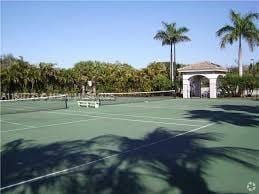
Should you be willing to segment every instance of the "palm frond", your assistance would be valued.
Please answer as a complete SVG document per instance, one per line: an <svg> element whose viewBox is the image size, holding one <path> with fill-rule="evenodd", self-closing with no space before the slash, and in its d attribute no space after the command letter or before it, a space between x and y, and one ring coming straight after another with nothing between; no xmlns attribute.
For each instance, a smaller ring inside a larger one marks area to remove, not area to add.
<svg viewBox="0 0 259 194"><path fill-rule="evenodd" d="M174 28L176 28L176 23L175 22L171 23L162 22L163 25L165 29Z"/></svg>
<svg viewBox="0 0 259 194"><path fill-rule="evenodd" d="M159 30L155 36L154 35L154 39L162 41L162 46L170 44L170 38L169 38L167 33L165 31Z"/></svg>
<svg viewBox="0 0 259 194"><path fill-rule="evenodd" d="M230 18L231 20L235 27L236 26L240 26L240 23L242 19L240 13L238 13L232 10L230 10Z"/></svg>
<svg viewBox="0 0 259 194"><path fill-rule="evenodd" d="M165 29L166 30L159 30L155 36L154 35L154 39L163 41L162 42L162 45L169 45L173 43L176 43L186 41L190 41L191 39L187 36L183 34L189 31L189 29L185 27L176 28L176 23L170 23L162 22L162 24Z"/></svg>
<svg viewBox="0 0 259 194"><path fill-rule="evenodd" d="M219 37L223 35L224 34L233 32L235 28L234 27L229 25L225 25L225 26L219 29L216 33L217 36Z"/></svg>
<svg viewBox="0 0 259 194"><path fill-rule="evenodd" d="M167 36L167 35L165 31L159 30L155 36L154 35L154 39L158 40L162 40L168 37Z"/></svg>
<svg viewBox="0 0 259 194"><path fill-rule="evenodd" d="M173 23L169 24L169 25L167 29L168 32L170 33L174 33L176 30L176 23Z"/></svg>
<svg viewBox="0 0 259 194"><path fill-rule="evenodd" d="M189 29L185 27L181 27L176 31L179 33L185 33L189 31Z"/></svg>
<svg viewBox="0 0 259 194"><path fill-rule="evenodd" d="M243 27L242 35L245 40L246 40L251 51L253 51L253 48L259 45L259 28L258 30L256 26L250 19L249 21L246 17L244 20L245 21L245 25Z"/></svg>
<svg viewBox="0 0 259 194"><path fill-rule="evenodd" d="M243 38L246 40L251 51L255 50L254 49L254 47L259 46L259 30L255 29L250 30L252 31L247 31L247 32L243 34Z"/></svg>
<svg viewBox="0 0 259 194"><path fill-rule="evenodd" d="M191 41L191 39L187 36L180 36L178 40L178 42L184 42Z"/></svg>
<svg viewBox="0 0 259 194"><path fill-rule="evenodd" d="M220 46L221 48L225 48L226 44L228 43L232 45L235 39L235 36L234 38L232 34L225 34L227 35L223 36L220 42Z"/></svg>
<svg viewBox="0 0 259 194"><path fill-rule="evenodd" d="M162 21L162 24L165 30L166 29L171 25L166 22Z"/></svg>
<svg viewBox="0 0 259 194"><path fill-rule="evenodd" d="M254 19L259 19L259 13L255 13L251 12L247 14L244 16L244 18L246 21L250 21Z"/></svg>

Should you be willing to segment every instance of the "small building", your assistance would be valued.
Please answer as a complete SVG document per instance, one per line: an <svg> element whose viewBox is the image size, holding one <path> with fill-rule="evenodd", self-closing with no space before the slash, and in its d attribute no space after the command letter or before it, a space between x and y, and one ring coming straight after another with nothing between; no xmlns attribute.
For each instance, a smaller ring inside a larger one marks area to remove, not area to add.
<svg viewBox="0 0 259 194"><path fill-rule="evenodd" d="M182 74L183 80L183 98L190 98L194 96L197 97L201 97L203 96L201 88L201 80L205 78L208 79L209 86L209 90L207 96L210 98L217 98L217 81L219 76L223 76L227 73L227 69L222 67L219 65L206 61L198 63L197 63L178 69L178 72Z"/></svg>

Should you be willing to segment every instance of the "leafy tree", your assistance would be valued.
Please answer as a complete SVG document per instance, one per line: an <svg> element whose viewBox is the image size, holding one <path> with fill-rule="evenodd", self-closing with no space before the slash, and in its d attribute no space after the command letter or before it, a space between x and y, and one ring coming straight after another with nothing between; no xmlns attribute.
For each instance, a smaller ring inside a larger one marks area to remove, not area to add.
<svg viewBox="0 0 259 194"><path fill-rule="evenodd" d="M225 95L233 97L240 96L244 93L245 89L247 91L249 96L251 96L253 92L257 87L258 82L256 77L255 77L251 74L245 74L241 77L236 73L229 73L224 77L219 78L219 87L225 94Z"/></svg>
<svg viewBox="0 0 259 194"><path fill-rule="evenodd" d="M238 96L238 91L237 91L239 83L240 83L238 74L233 73L229 73L228 75L227 73L225 77L220 77L219 80L219 87L227 97L228 96L234 97Z"/></svg>
<svg viewBox="0 0 259 194"><path fill-rule="evenodd" d="M257 62L254 64L251 63L248 68L249 73L253 74L254 76L258 74L259 76L259 62Z"/></svg>
<svg viewBox="0 0 259 194"><path fill-rule="evenodd" d="M169 79L164 75L158 74L160 75L158 75L152 80L153 90L157 91L162 90L170 90L171 86L171 82L170 79Z"/></svg>
<svg viewBox="0 0 259 194"><path fill-rule="evenodd" d="M256 82L256 88L259 89L259 76L258 74L255 78Z"/></svg>
<svg viewBox="0 0 259 194"><path fill-rule="evenodd" d="M251 96L254 90L255 88L256 90L256 84L257 86L256 79L252 74L244 74L243 78L242 76L243 89L247 90L249 96Z"/></svg>
<svg viewBox="0 0 259 194"><path fill-rule="evenodd" d="M232 45L235 41L238 41L239 48L238 51L238 60L239 72L239 76L243 76L242 55L242 40L245 40L248 44L252 52L254 48L254 47L259 45L259 30L254 22L256 20L259 18L259 13L250 13L243 15L232 10L230 12L231 25L226 25L219 29L216 33L217 37L221 37L220 46L221 48L225 48L226 44L228 44L228 43Z"/></svg>

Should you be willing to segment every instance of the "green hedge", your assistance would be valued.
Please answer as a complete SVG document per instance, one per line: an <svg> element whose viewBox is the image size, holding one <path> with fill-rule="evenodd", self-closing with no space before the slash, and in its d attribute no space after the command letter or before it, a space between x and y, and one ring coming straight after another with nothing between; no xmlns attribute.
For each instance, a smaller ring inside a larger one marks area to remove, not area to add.
<svg viewBox="0 0 259 194"><path fill-rule="evenodd" d="M259 88L259 77L255 75L255 76L251 74L246 74L242 76L244 77L239 77L238 74L234 73L229 73L224 77L220 77L219 80L219 88L221 89L224 96L235 97L239 97L243 95L245 90L249 91L248 92L248 95L251 95L256 88Z"/></svg>

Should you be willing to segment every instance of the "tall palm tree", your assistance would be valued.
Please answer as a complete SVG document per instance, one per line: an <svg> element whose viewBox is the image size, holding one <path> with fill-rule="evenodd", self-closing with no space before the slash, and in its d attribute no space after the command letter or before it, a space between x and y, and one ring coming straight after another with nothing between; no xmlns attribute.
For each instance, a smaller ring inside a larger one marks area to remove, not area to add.
<svg viewBox="0 0 259 194"><path fill-rule="evenodd" d="M177 28L176 25L176 23L173 23L169 24L165 22L162 22L162 24L164 28L164 30L159 30L155 36L154 35L154 39L163 41L162 42L162 46L166 45L170 45L170 74L172 82L174 82L176 73L175 74L176 68L175 70L176 62L176 52L175 48L177 43L191 40L188 36L184 35L189 31L189 29L185 27L181 27ZM174 62L171 61L173 61L172 50L173 48L174 50Z"/></svg>
<svg viewBox="0 0 259 194"><path fill-rule="evenodd" d="M251 51L253 51L254 47L259 45L259 30L254 22L254 20L258 19L259 17L259 13L250 13L243 15L232 10L230 12L230 17L232 25L226 25L219 29L216 33L217 37L222 37L220 42L220 46L221 48L225 48L226 44L228 43L232 45L234 41L238 41L239 45L238 53L238 57L239 75L241 76L243 75L242 58L242 40L245 40L248 44Z"/></svg>

